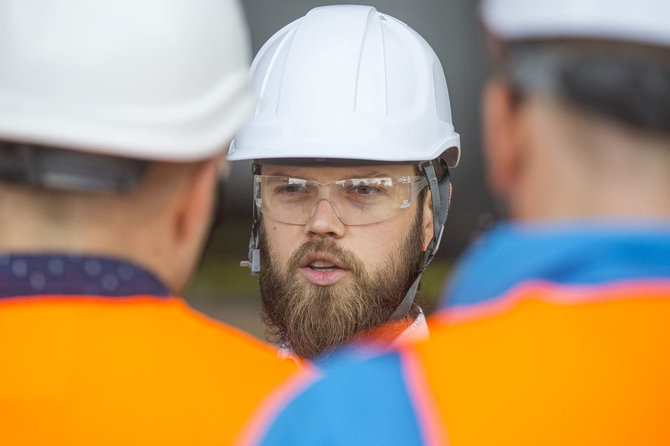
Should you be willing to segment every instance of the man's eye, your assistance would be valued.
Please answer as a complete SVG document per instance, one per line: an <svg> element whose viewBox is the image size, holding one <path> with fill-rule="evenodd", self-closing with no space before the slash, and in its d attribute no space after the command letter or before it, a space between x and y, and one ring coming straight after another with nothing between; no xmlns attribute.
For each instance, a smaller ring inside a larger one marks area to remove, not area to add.
<svg viewBox="0 0 670 446"><path fill-rule="evenodd" d="M382 193L383 191L381 188L373 186L367 185L360 185L353 188L354 192L360 195L374 195Z"/></svg>
<svg viewBox="0 0 670 446"><path fill-rule="evenodd" d="M292 184L293 185L280 186L275 188L275 193L278 194L298 194L306 192L306 188L302 185Z"/></svg>
<svg viewBox="0 0 670 446"><path fill-rule="evenodd" d="M382 186L366 184L359 184L357 185L352 185L347 191L350 198L357 199L363 199L367 200L376 199L382 199L388 197L389 190Z"/></svg>

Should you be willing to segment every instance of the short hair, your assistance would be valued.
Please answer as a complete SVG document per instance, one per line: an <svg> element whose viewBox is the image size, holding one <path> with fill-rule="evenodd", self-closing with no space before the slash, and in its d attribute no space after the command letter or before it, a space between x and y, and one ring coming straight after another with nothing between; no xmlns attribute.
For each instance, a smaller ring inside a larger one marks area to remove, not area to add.
<svg viewBox="0 0 670 446"><path fill-rule="evenodd" d="M566 41L521 42L509 44L505 48L498 67L511 86L517 98L522 99L527 91L540 91L554 95L585 110L616 121L633 129L670 135L670 53L667 49L628 43L618 43L595 41L572 40Z"/></svg>

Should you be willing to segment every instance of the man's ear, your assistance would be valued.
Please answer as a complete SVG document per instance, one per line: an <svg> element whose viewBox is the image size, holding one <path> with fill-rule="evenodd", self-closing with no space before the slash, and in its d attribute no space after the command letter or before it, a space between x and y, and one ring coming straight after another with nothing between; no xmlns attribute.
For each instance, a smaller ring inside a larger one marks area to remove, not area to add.
<svg viewBox="0 0 670 446"><path fill-rule="evenodd" d="M214 195L214 188L221 169L221 162L219 158L214 158L196 164L185 180L178 209L175 232L178 241L183 242L204 231L209 227L212 214Z"/></svg>
<svg viewBox="0 0 670 446"><path fill-rule="evenodd" d="M422 250L426 251L429 244L434 235L433 230L433 205L431 192L427 189L422 211L423 213L423 241Z"/></svg>
<svg viewBox="0 0 670 446"><path fill-rule="evenodd" d="M495 79L488 82L484 92L482 108L484 147L484 154L486 163L488 184L492 192L497 195L506 195L513 187L518 177L521 158L518 153L519 145L517 139L519 112L519 106L510 87L500 79Z"/></svg>

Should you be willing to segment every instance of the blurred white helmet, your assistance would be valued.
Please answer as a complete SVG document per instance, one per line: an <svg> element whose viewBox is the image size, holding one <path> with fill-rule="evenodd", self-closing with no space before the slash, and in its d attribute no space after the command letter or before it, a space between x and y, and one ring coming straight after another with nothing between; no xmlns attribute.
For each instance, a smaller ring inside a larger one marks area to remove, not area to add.
<svg viewBox="0 0 670 446"><path fill-rule="evenodd" d="M260 100L253 117L236 137L229 151L228 160L292 158L372 160L381 161L416 161L436 159L445 152L449 168L457 165L460 153L460 138L454 130L446 82L440 62L429 44L407 25L368 6L339 5L312 9L307 15L286 26L269 39L256 56L252 65L253 86Z"/></svg>
<svg viewBox="0 0 670 446"><path fill-rule="evenodd" d="M249 85L248 65L249 43L243 14L236 0L52 0L48 2L17 0L0 0L0 140L22 143L81 150L94 153L151 160L187 161L201 159L223 152L229 140L254 107Z"/></svg>
<svg viewBox="0 0 670 446"><path fill-rule="evenodd" d="M490 33L503 40L529 40L559 38L590 38L633 42L664 46L670 46L670 2L666 0L557 0L546 1L528 0L485 0L481 6L481 16Z"/></svg>

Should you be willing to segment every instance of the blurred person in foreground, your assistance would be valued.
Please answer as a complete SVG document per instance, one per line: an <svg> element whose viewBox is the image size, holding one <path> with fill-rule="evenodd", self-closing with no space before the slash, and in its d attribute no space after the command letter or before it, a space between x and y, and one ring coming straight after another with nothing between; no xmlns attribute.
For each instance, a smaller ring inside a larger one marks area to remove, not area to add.
<svg viewBox="0 0 670 446"><path fill-rule="evenodd" d="M427 42L407 25L368 6L338 5L317 8L280 30L265 43L252 63L253 82L260 99L256 112L232 143L228 160L254 160L254 217L248 265L259 275L264 314L272 338L282 346L282 352L319 361L344 342L368 339L385 345L428 336L424 316L415 299L422 273L437 252L451 197L448 168L457 165L461 142L453 127L446 81L438 58Z"/></svg>
<svg viewBox="0 0 670 446"><path fill-rule="evenodd" d="M45 3L19 0L1 0L0 5L0 281L0 445L68 444L107 445L229 444L260 397L294 370L295 364L277 359L275 349L191 310L176 294L183 290L197 264L212 217L223 154L230 138L254 107L248 83L248 41L242 10L234 0L132 0L75 2L64 0Z"/></svg>
<svg viewBox="0 0 670 446"><path fill-rule="evenodd" d="M587 0L549 1L493 0L482 3L482 18L491 41L497 72L486 87L483 108L488 174L493 189L508 200L512 222L501 224L480 240L461 263L445 297L445 307L432 322L430 339L383 355L333 365L327 377L310 385L311 376L304 376L306 389L283 404L277 402L251 425L257 436L244 437L247 443L293 444L569 445L670 445L670 211L670 28L667 21L670 4L664 0L621 1Z"/></svg>

